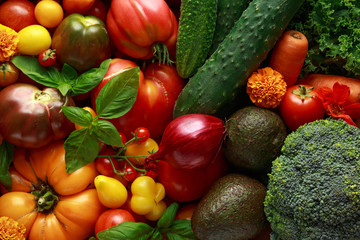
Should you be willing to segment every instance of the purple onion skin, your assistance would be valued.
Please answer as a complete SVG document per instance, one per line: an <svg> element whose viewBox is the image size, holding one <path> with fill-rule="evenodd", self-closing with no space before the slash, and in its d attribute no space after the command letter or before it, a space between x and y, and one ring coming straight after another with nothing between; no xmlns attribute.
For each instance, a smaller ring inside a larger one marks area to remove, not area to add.
<svg viewBox="0 0 360 240"><path fill-rule="evenodd" d="M224 122L220 119L211 115L201 114L187 114L174 119L166 127L162 136L158 151L148 157L148 161L157 160L165 160L174 168L186 170L194 170L203 168L209 165L215 157L217 152L220 150L225 134L225 129Z"/></svg>

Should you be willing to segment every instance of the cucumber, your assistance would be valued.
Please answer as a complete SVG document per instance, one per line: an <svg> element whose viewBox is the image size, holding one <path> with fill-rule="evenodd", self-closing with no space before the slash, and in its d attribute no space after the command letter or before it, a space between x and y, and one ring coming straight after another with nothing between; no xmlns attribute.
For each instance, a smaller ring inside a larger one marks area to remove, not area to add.
<svg viewBox="0 0 360 240"><path fill-rule="evenodd" d="M194 74L199 67L203 65L208 55L208 52L212 43L212 40L215 29L216 20L217 4L218 0L182 0L181 3L179 23L177 44L176 49L176 65L179 75L183 78L188 78Z"/></svg>
<svg viewBox="0 0 360 240"><path fill-rule="evenodd" d="M240 18L243 12L247 7L251 0L218 0L217 13L216 24L212 44L209 51L208 56L212 54L230 31L234 25L236 21Z"/></svg>
<svg viewBox="0 0 360 240"><path fill-rule="evenodd" d="M228 115L231 108L237 104L235 100L246 95L246 85L248 76L258 68L269 52L274 46L289 22L305 0L253 0L237 21L230 32L216 50L205 62L198 70L194 76L190 78L188 82L179 95L174 108L173 116L177 117L181 115L193 113L199 113L213 115L222 118Z"/></svg>

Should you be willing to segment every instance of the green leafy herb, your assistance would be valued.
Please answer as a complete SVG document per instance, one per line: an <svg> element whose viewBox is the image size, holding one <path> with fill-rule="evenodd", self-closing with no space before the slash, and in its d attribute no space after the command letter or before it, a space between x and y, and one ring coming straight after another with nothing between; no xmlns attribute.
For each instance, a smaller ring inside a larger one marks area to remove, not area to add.
<svg viewBox="0 0 360 240"><path fill-rule="evenodd" d="M104 119L118 118L130 110L136 99L139 81L139 68L137 67L125 71L115 76L109 81L105 85L100 92L96 101L97 116L93 117L87 110L78 107L68 106L62 106L63 113L70 121L86 128L73 131L65 142L65 160L68 173L72 173L83 166L93 161L98 156L99 150L99 141L111 146L124 147L120 134L112 123Z"/></svg>
<svg viewBox="0 0 360 240"><path fill-rule="evenodd" d="M9 191L11 190L12 182L12 180L9 171L9 167L13 159L14 154L13 150L12 145L5 140L3 140L0 146L0 183Z"/></svg>
<svg viewBox="0 0 360 240"><path fill-rule="evenodd" d="M53 66L49 67L44 67L39 63L37 58L23 55L15 56L11 60L16 67L20 69L23 73L36 82L45 86L50 87L57 88L64 96L68 94L71 96L74 96L88 92L92 89L99 84L99 83L104 77L107 71L110 64L111 59L108 59L102 62L99 68L92 68L78 76L77 72L74 68L67 64L64 64L60 73L57 68Z"/></svg>
<svg viewBox="0 0 360 240"><path fill-rule="evenodd" d="M152 227L144 223L138 222L130 222L132 221L121 223L106 230L102 231L97 234L97 238L100 240L119 240L132 239L143 240L141 239L162 240L163 238L163 234L165 234L169 240L197 240L197 238L192 231L191 226L191 221L186 219L174 220L179 206L178 203L174 202L165 210L162 216L158 221L156 226Z"/></svg>

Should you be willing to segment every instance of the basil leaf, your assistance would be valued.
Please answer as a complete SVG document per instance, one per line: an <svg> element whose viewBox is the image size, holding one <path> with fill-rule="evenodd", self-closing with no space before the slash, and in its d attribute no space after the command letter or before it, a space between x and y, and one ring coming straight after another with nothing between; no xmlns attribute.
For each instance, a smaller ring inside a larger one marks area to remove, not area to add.
<svg viewBox="0 0 360 240"><path fill-rule="evenodd" d="M112 59L108 59L104 61L100 64L99 68L92 68L78 76L74 83L71 95L73 96L89 92L91 90L100 83L103 79L108 70L111 60Z"/></svg>
<svg viewBox="0 0 360 240"><path fill-rule="evenodd" d="M112 227L111 227L107 230L101 231L97 234L97 238L100 240L146 240L152 235L153 229L152 227L144 223L140 222L136 222L128 221L129 222L124 222Z"/></svg>
<svg viewBox="0 0 360 240"><path fill-rule="evenodd" d="M124 145L122 141L121 137L119 133L115 127L111 122L104 120L99 120L96 122L97 123L92 125L92 130L94 135L101 141L106 144L117 147L123 147Z"/></svg>
<svg viewBox="0 0 360 240"><path fill-rule="evenodd" d="M57 88L61 79L55 79L51 78L56 74L54 72L59 71L54 67L53 66L48 68L44 67L39 63L37 58L28 56L20 55L17 56L14 56L11 60L12 63L22 72L30 78L36 82L48 87L52 87ZM50 75L49 72L50 68L52 73Z"/></svg>
<svg viewBox="0 0 360 240"><path fill-rule="evenodd" d="M76 69L69 65L70 64L65 63L62 68L61 73L63 76L65 80L65 81L70 82L75 81L78 76L78 74L76 70Z"/></svg>
<svg viewBox="0 0 360 240"><path fill-rule="evenodd" d="M14 152L11 144L6 141L7 140L2 140L2 144L0 146L0 183L9 191L11 191L12 181L9 171L9 166L10 166L14 156Z"/></svg>
<svg viewBox="0 0 360 240"><path fill-rule="evenodd" d="M92 126L91 125L93 121L93 118L90 112L82 108L70 106L62 106L62 110L65 116L72 122L78 125L86 127Z"/></svg>
<svg viewBox="0 0 360 240"><path fill-rule="evenodd" d="M66 140L64 145L65 149L65 160L67 173L71 173L93 161L97 157L99 150L99 142L97 138L93 135L91 135L88 128L81 128L83 129L76 130L71 133Z"/></svg>
<svg viewBox="0 0 360 240"><path fill-rule="evenodd" d="M100 91L98 96L96 100L96 105L97 113L99 118L110 119L119 117L123 115L129 111L135 102L138 90L139 80L139 67L135 67L124 71L119 74L115 76L109 81L105 85Z"/></svg>
<svg viewBox="0 0 360 240"><path fill-rule="evenodd" d="M150 240L163 240L164 238L162 233L156 228L155 228L151 237Z"/></svg>
<svg viewBox="0 0 360 240"><path fill-rule="evenodd" d="M158 228L167 228L171 226L173 222L179 207L178 203L174 202L168 207L167 208L164 212L160 219L158 220L157 225Z"/></svg>
<svg viewBox="0 0 360 240"><path fill-rule="evenodd" d="M191 220L185 219L180 219L175 221L174 221L170 228L171 229L167 229L166 234L169 240L196 240L198 239L193 232L191 226Z"/></svg>

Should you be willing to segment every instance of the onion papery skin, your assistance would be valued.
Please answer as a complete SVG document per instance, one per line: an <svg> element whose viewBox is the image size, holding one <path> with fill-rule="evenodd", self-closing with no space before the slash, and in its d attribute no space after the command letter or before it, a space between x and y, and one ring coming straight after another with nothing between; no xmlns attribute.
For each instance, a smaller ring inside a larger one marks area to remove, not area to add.
<svg viewBox="0 0 360 240"><path fill-rule="evenodd" d="M158 151L148 157L147 161L160 160L165 160L174 168L186 170L194 170L203 168L209 165L216 156L221 147L225 133L225 129L224 122L220 119L214 116L203 114L187 114L174 119L166 127L162 136Z"/></svg>

